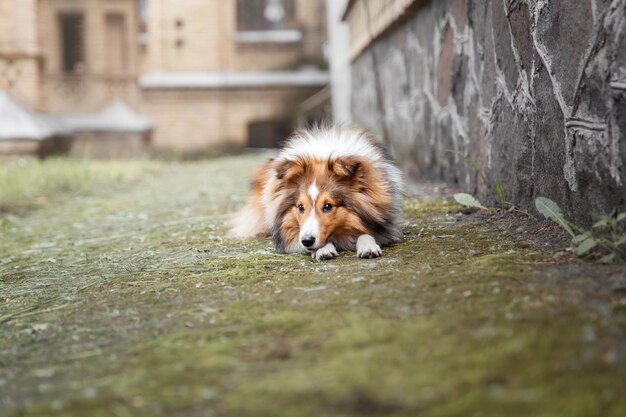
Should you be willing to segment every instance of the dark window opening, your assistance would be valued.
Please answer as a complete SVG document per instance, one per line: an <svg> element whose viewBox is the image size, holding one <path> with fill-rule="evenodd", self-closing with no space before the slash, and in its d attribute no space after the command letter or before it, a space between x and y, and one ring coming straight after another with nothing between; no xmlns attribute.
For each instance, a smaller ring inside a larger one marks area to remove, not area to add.
<svg viewBox="0 0 626 417"><path fill-rule="evenodd" d="M253 148L277 148L281 147L286 139L290 136L293 131L291 122L288 120L268 120L264 121L253 122L248 125L248 147Z"/></svg>
<svg viewBox="0 0 626 417"><path fill-rule="evenodd" d="M62 64L62 71L68 73L80 73L84 68L85 55L84 50L84 18L82 14L62 14L59 18L60 24Z"/></svg>
<svg viewBox="0 0 626 417"><path fill-rule="evenodd" d="M294 0L237 0L237 28L239 31L260 30L271 30L292 29L296 28Z"/></svg>
<svg viewBox="0 0 626 417"><path fill-rule="evenodd" d="M138 22L139 28L138 32L139 40L140 45L145 46L148 42L148 6L146 0L137 0Z"/></svg>

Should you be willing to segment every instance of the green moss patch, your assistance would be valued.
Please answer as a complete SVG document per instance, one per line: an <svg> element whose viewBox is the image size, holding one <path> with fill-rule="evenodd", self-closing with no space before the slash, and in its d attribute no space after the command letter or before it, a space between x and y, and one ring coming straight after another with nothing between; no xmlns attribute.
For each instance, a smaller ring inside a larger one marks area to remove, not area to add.
<svg viewBox="0 0 626 417"><path fill-rule="evenodd" d="M225 238L224 221L246 198L249 174L264 156L243 156L183 164L160 164L158 170L114 186L88 187L87 192L68 195L22 217L14 216L0 238L0 405L7 416L279 416L416 416L621 416L626 414L626 307L626 275L623 268L569 263L552 258L556 248L526 233L531 221L508 215L495 219L462 214L459 206L446 200L408 196L405 203L406 221L404 242L385 249L383 258L362 261L349 252L330 262L316 262L306 255L276 255L270 241L239 241Z"/></svg>

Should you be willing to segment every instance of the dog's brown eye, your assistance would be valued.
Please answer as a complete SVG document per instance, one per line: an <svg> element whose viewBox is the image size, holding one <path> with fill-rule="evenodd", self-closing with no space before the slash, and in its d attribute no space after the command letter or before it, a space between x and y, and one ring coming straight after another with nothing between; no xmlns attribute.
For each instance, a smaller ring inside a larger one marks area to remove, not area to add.
<svg viewBox="0 0 626 417"><path fill-rule="evenodd" d="M331 211L333 207L332 204L328 203L323 206L323 211L325 212L329 212Z"/></svg>
<svg viewBox="0 0 626 417"><path fill-rule="evenodd" d="M301 204L297 206L298 210L300 213L304 213L305 209L303 205Z"/></svg>

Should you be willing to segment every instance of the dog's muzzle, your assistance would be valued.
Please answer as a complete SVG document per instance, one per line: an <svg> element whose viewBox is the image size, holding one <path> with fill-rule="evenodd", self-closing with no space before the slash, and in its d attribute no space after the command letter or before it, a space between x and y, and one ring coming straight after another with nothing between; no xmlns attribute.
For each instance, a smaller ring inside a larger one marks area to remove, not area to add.
<svg viewBox="0 0 626 417"><path fill-rule="evenodd" d="M301 239L301 241L302 245L308 250L312 250L316 240L315 237L311 236L306 236Z"/></svg>

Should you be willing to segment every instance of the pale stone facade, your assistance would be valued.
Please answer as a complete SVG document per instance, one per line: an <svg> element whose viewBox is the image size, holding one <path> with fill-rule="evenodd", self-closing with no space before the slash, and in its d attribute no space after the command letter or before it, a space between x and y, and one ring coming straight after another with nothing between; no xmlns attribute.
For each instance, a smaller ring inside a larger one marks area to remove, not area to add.
<svg viewBox="0 0 626 417"><path fill-rule="evenodd" d="M28 106L37 109L41 108L42 102L41 73L40 68L43 63L38 33L38 0L0 0L0 90L6 91Z"/></svg>
<svg viewBox="0 0 626 417"><path fill-rule="evenodd" d="M44 62L43 79L44 110L54 112L97 111L116 99L121 99L136 107L141 104L136 80L139 74L139 49L137 45L137 9L135 0L117 0L113 1L99 0L39 0L39 24L41 49ZM83 38L84 60L75 72L68 72L63 67L63 56L60 32L60 18L69 15L82 16L84 26L82 30Z"/></svg>
<svg viewBox="0 0 626 417"><path fill-rule="evenodd" d="M195 89L191 90L165 89L150 90L144 93L145 112L160 126L155 130L155 145L163 148L183 150L201 149L213 146L221 146L228 143L244 147L248 137L248 126L249 122L278 119L292 114L297 105L309 96L315 94L316 88L266 88L262 89Z"/></svg>
<svg viewBox="0 0 626 417"><path fill-rule="evenodd" d="M294 121L296 106L328 84L322 51L322 45L325 40L325 0L270 0L250 2L233 0L0 0L0 88L31 109L54 114L98 111L116 99L122 100L138 111L146 114L154 121L153 144L158 148L175 148L187 151L218 145L226 141L242 146L248 141L248 124L267 120ZM273 12L276 17L287 16L288 25L242 27L238 14L249 5L265 4L265 14ZM276 16L276 4L285 5ZM195 82L207 79L219 82Z"/></svg>
<svg viewBox="0 0 626 417"><path fill-rule="evenodd" d="M242 32L237 26L237 0L166 0L148 2L148 29L149 39L145 70L204 72L228 71L252 71L297 68L303 63L320 63L320 47L325 39L325 9L323 0L295 0L295 19L302 36L301 41L285 42L263 42L263 33L258 34L257 39L248 41L237 35Z"/></svg>
<svg viewBox="0 0 626 417"><path fill-rule="evenodd" d="M238 0L166 0L149 2L148 21L148 42L143 70L142 87L145 110L156 123L154 142L156 147L175 148L185 150L218 145L225 142L244 145L248 139L248 124L268 120L293 120L295 107L328 83L328 78L315 71L306 79L299 70L303 65L318 66L322 63L321 45L325 37L325 9L323 0L294 0L294 26L277 30L251 31L237 26ZM150 74L162 74L161 82L151 82ZM277 81L273 75L277 70L285 75ZM254 74L243 79L242 75Z"/></svg>
<svg viewBox="0 0 626 417"><path fill-rule="evenodd" d="M31 108L52 113L74 111L96 111L118 97L135 106L140 106L139 90L137 85L139 50L136 46L137 9L135 0L0 0L0 89L6 91ZM82 35L68 41L79 41L81 53L73 60L79 62L71 72L64 67L63 23L64 16L76 16L75 21L81 25Z"/></svg>

